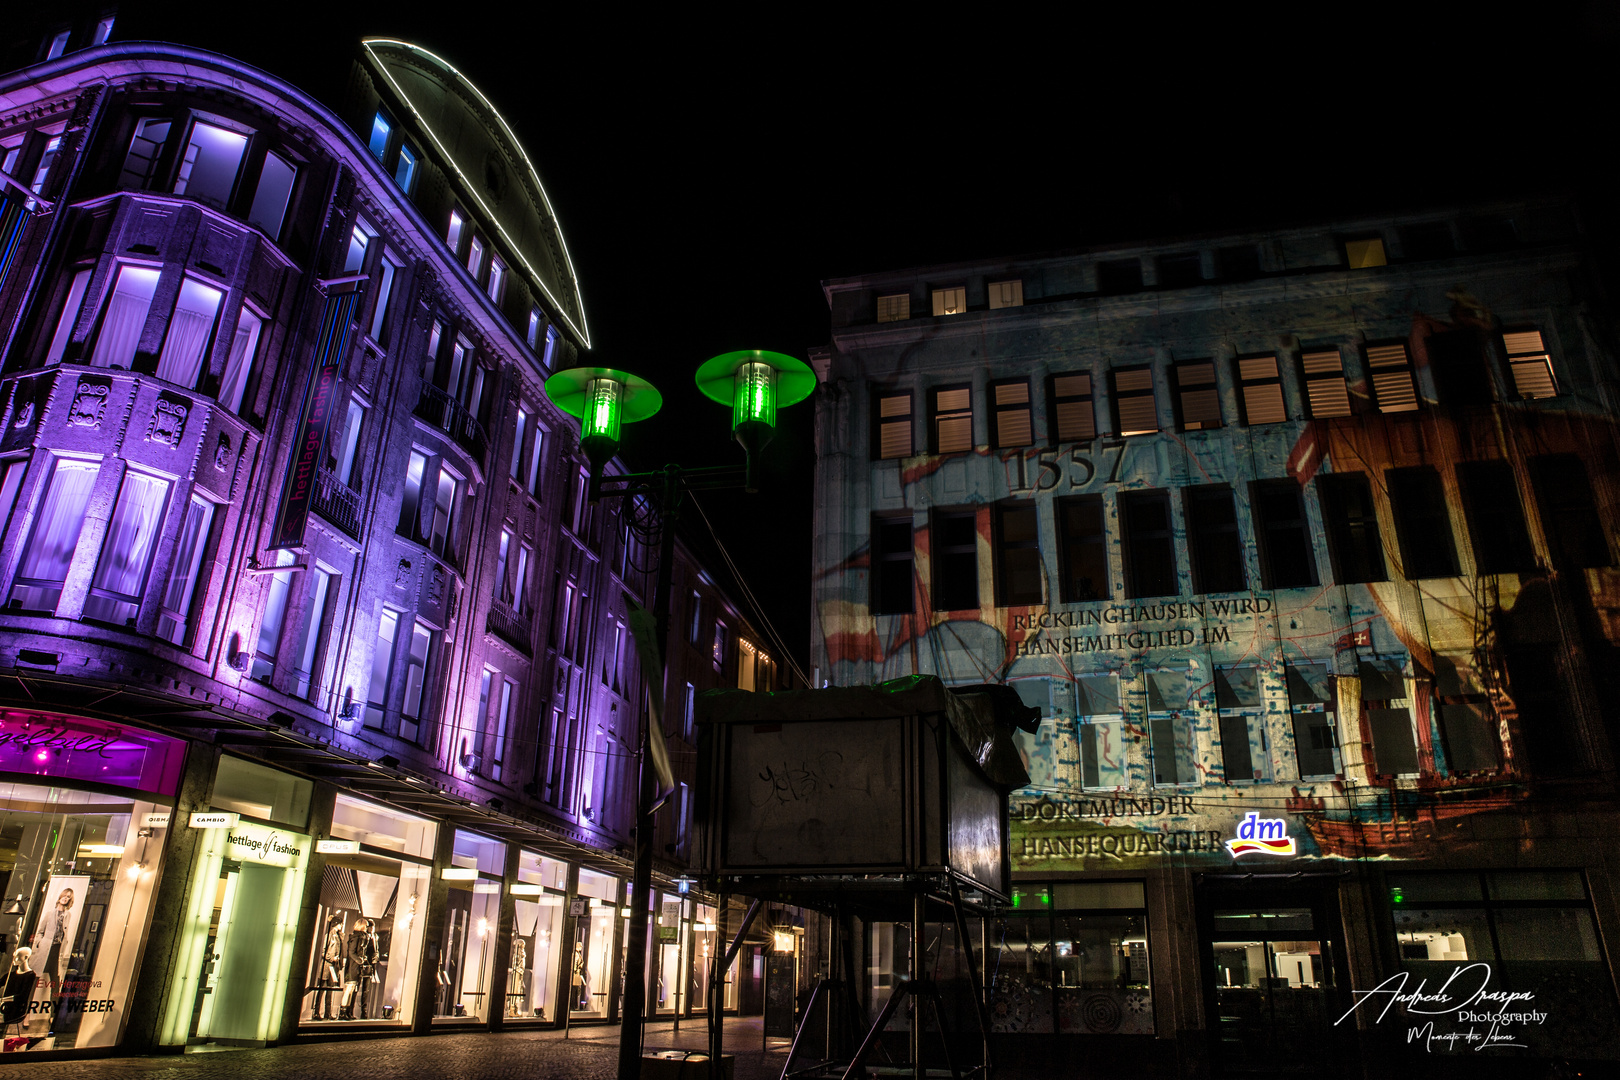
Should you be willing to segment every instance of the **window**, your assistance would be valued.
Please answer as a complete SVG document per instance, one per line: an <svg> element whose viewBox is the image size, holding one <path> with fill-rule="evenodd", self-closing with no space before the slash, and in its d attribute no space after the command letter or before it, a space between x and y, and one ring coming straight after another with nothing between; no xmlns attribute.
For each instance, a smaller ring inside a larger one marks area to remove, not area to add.
<svg viewBox="0 0 1620 1080"><path fill-rule="evenodd" d="M525 340L531 350L536 348L542 323L540 308L534 307L529 311Z"/></svg>
<svg viewBox="0 0 1620 1080"><path fill-rule="evenodd" d="M118 268L116 282L105 310L91 362L95 366L130 369L140 342L160 274L156 268L123 265Z"/></svg>
<svg viewBox="0 0 1620 1080"><path fill-rule="evenodd" d="M991 310L1024 306L1023 284L1021 280L1008 280L1010 281L992 282L987 287L989 306Z"/></svg>
<svg viewBox="0 0 1620 1080"><path fill-rule="evenodd" d="M872 451L872 458L882 460L912 456L913 451L912 393L908 391L886 392L875 390L876 414L873 426L877 436Z"/></svg>
<svg viewBox="0 0 1620 1080"><path fill-rule="evenodd" d="M1235 362L1239 385L1239 398L1244 424L1251 426L1282 422L1287 418L1276 354L1264 354L1237 358Z"/></svg>
<svg viewBox="0 0 1620 1080"><path fill-rule="evenodd" d="M553 625L552 641L558 646L560 654L565 657L571 655L570 644L577 591L574 583L568 583L560 590L558 598L558 621Z"/></svg>
<svg viewBox="0 0 1620 1080"><path fill-rule="evenodd" d="M465 226L465 219L459 210L451 210L446 236L447 245L453 254L459 253L461 239Z"/></svg>
<svg viewBox="0 0 1620 1080"><path fill-rule="evenodd" d="M233 413L241 413L245 391L256 359L259 340L262 334L263 320L244 306L240 313L221 378L218 401Z"/></svg>
<svg viewBox="0 0 1620 1080"><path fill-rule="evenodd" d="M1345 254L1348 267L1352 269L1372 268L1386 265L1387 261L1383 240L1378 237L1345 240L1344 245Z"/></svg>
<svg viewBox="0 0 1620 1080"><path fill-rule="evenodd" d="M1257 781L1270 777L1269 758L1258 668L1243 666L1239 667L1217 667L1215 673L1215 692L1224 775L1227 783Z"/></svg>
<svg viewBox="0 0 1620 1080"><path fill-rule="evenodd" d="M1536 399L1558 396L1558 389L1550 358L1539 330L1532 329L1503 333L1503 342L1507 354L1515 391L1521 399Z"/></svg>
<svg viewBox="0 0 1620 1080"><path fill-rule="evenodd" d="M132 470L125 473L84 609L84 617L121 626L133 624L145 589L146 579L167 503L169 481Z"/></svg>
<svg viewBox="0 0 1620 1080"><path fill-rule="evenodd" d="M272 241L278 241L297 173L297 168L286 159L273 152L268 152L265 156L257 188L248 215L248 222L262 230Z"/></svg>
<svg viewBox="0 0 1620 1080"><path fill-rule="evenodd" d="M519 406L517 413L512 456L510 462L509 475L511 480L520 483L523 460L524 439L529 425L529 412L526 406Z"/></svg>
<svg viewBox="0 0 1620 1080"><path fill-rule="evenodd" d="M57 458L29 536L28 545L20 560L9 599L12 606L25 610L50 612L55 610L82 530L90 496L99 471L99 463Z"/></svg>
<svg viewBox="0 0 1620 1080"><path fill-rule="evenodd" d="M1412 364L1405 343L1366 346L1366 357L1375 400L1380 411L1387 414L1392 413L1415 411L1420 407Z"/></svg>
<svg viewBox="0 0 1620 1080"><path fill-rule="evenodd" d="M1119 294L1135 292L1141 290L1143 286L1142 270L1140 259L1131 259L1097 263L1097 282L1099 291L1105 294Z"/></svg>
<svg viewBox="0 0 1620 1080"><path fill-rule="evenodd" d="M176 546L169 580L163 596L157 634L175 645L184 647L191 618L191 610L205 549L208 541L215 508L211 502L194 496L189 501Z"/></svg>
<svg viewBox="0 0 1620 1080"><path fill-rule="evenodd" d="M1410 712L1403 661L1379 659L1359 662L1364 712L1372 738L1373 773L1378 776L1410 776L1418 773L1417 745Z"/></svg>
<svg viewBox="0 0 1620 1080"><path fill-rule="evenodd" d="M1223 485L1203 485L1184 488L1189 551L1191 555L1194 589L1198 593L1234 592L1244 590L1247 584L1241 539L1238 530L1233 493L1230 488Z"/></svg>
<svg viewBox="0 0 1620 1080"><path fill-rule="evenodd" d="M377 342L382 342L387 319L391 297L397 274L401 268L386 250L378 266L379 274L376 296L369 329L370 337Z"/></svg>
<svg viewBox="0 0 1620 1080"><path fill-rule="evenodd" d="M1302 352L1301 361L1309 413L1312 418L1324 418L1343 417L1351 415L1348 387L1343 371L1342 358L1337 348Z"/></svg>
<svg viewBox="0 0 1620 1080"><path fill-rule="evenodd" d="M1195 737L1193 729L1194 709L1189 701L1189 671L1172 669L1143 672L1147 690L1149 742L1154 785L1177 785L1197 782Z"/></svg>
<svg viewBox="0 0 1620 1080"><path fill-rule="evenodd" d="M64 54L71 35L71 30L62 30L49 39L44 59L49 60L58 58Z"/></svg>
<svg viewBox="0 0 1620 1080"><path fill-rule="evenodd" d="M931 544L932 551L934 606L939 611L973 610L979 608L977 527L975 511L936 511L933 516Z"/></svg>
<svg viewBox="0 0 1620 1080"><path fill-rule="evenodd" d="M0 533L4 533L16 504L22 481L29 463L29 458L12 458L0 462Z"/></svg>
<svg viewBox="0 0 1620 1080"><path fill-rule="evenodd" d="M507 745L509 722L515 685L512 681L503 678L501 682L498 710L490 757L491 761L489 768L490 778L495 781L501 781L503 777L505 754Z"/></svg>
<svg viewBox="0 0 1620 1080"><path fill-rule="evenodd" d="M223 292L187 276L183 281L175 308L171 317L156 371L158 378L186 388L194 388L213 339Z"/></svg>
<svg viewBox="0 0 1620 1080"><path fill-rule="evenodd" d="M1061 594L1064 604L1108 599L1110 592L1103 499L1100 495L1062 497L1055 502L1059 540Z"/></svg>
<svg viewBox="0 0 1620 1080"><path fill-rule="evenodd" d="M876 305L877 311L876 321L880 323L909 320L910 315L910 295L904 293L877 297Z"/></svg>
<svg viewBox="0 0 1620 1080"><path fill-rule="evenodd" d="M381 614L373 654L366 698L364 725L377 730L382 729L389 691L391 687L395 647L398 630L399 615L393 611L384 609Z"/></svg>
<svg viewBox="0 0 1620 1080"><path fill-rule="evenodd" d="M1024 447L1034 444L1029 383L1027 379L995 381L989 385L994 404L995 446L999 448Z"/></svg>
<svg viewBox="0 0 1620 1080"><path fill-rule="evenodd" d="M75 272L70 282L67 295L60 313L55 331L48 347L44 363L48 366L60 363L63 358L83 303L85 292L93 272L91 269L83 269Z"/></svg>
<svg viewBox="0 0 1620 1080"><path fill-rule="evenodd" d="M1450 223L1442 221L1415 224L1401 227L1400 234L1404 258L1411 260L1449 257L1455 252Z"/></svg>
<svg viewBox="0 0 1620 1080"><path fill-rule="evenodd" d="M509 593L510 604L514 610L523 613L527 602L526 583L528 566L531 560L532 549L525 545L518 545L517 560L511 578Z"/></svg>
<svg viewBox="0 0 1620 1080"><path fill-rule="evenodd" d="M1036 507L1032 502L1022 501L1013 503L998 503L995 507L996 545L996 580L1000 606L1039 605L1042 600L1042 571Z"/></svg>
<svg viewBox="0 0 1620 1080"><path fill-rule="evenodd" d="M109 16L98 21L92 36L91 45L94 46L106 43L110 37L115 21L115 17Z"/></svg>
<svg viewBox="0 0 1620 1080"><path fill-rule="evenodd" d="M683 738L689 742L694 741L695 727L695 686L689 682L685 684L683 700L683 726L682 730Z"/></svg>
<svg viewBox="0 0 1620 1080"><path fill-rule="evenodd" d="M1148 366L1112 370L1114 417L1116 432L1123 436L1157 433L1158 425L1152 370Z"/></svg>
<svg viewBox="0 0 1620 1080"><path fill-rule="evenodd" d="M973 449L973 419L970 387L935 388L931 393L931 427L933 438L933 452L939 454L967 452Z"/></svg>
<svg viewBox="0 0 1620 1080"><path fill-rule="evenodd" d="M1577 455L1543 455L1530 460L1532 487L1536 498L1554 567L1561 570L1611 566L1612 559L1604 528L1598 514L1585 464Z"/></svg>
<svg viewBox="0 0 1620 1080"><path fill-rule="evenodd" d="M1456 330L1431 334L1425 339L1429 374L1435 385L1437 399L1451 406L1489 406L1494 398L1492 380L1483 350L1482 337L1475 328L1466 326Z"/></svg>
<svg viewBox="0 0 1620 1080"><path fill-rule="evenodd" d="M1092 376L1088 373L1069 373L1050 376L1048 384L1048 399L1051 412L1050 429L1056 442L1086 441L1095 437L1096 431L1092 391Z"/></svg>
<svg viewBox="0 0 1620 1080"><path fill-rule="evenodd" d="M1341 584L1363 583L1387 580L1381 540L1371 491L1366 475L1359 473L1340 473L1320 476L1316 480L1321 502L1325 528L1335 581Z"/></svg>
<svg viewBox="0 0 1620 1080"><path fill-rule="evenodd" d="M458 481L445 467L438 469L435 498L430 526L427 532L427 544L433 552L447 559L453 560L453 542L450 535L452 527Z"/></svg>
<svg viewBox="0 0 1620 1080"><path fill-rule="evenodd" d="M341 432L335 443L329 445L327 467L333 471L339 481L355 490L359 490L359 469L358 438L363 428L365 408L352 397L348 402Z"/></svg>
<svg viewBox="0 0 1620 1080"><path fill-rule="evenodd" d="M1162 288L1179 288L1201 285L1203 280L1202 259L1198 252L1186 252L1159 256L1157 261L1158 285Z"/></svg>
<svg viewBox="0 0 1620 1080"><path fill-rule="evenodd" d="M546 342L542 362L547 369L551 368L558 340L558 333L557 328L553 325L546 328Z"/></svg>
<svg viewBox="0 0 1620 1080"><path fill-rule="evenodd" d="M1272 589L1314 586L1317 582L1315 563L1300 487L1294 480L1255 481L1250 490L1261 562L1263 588Z"/></svg>
<svg viewBox="0 0 1620 1080"><path fill-rule="evenodd" d="M421 452L413 450L410 455L405 482L405 486L397 532L414 539L420 535L421 501L421 494L427 459Z"/></svg>
<svg viewBox="0 0 1620 1080"><path fill-rule="evenodd" d="M716 670L720 670L724 664L729 636L729 631L725 624L717 620L715 626L713 644L713 660Z"/></svg>
<svg viewBox="0 0 1620 1080"><path fill-rule="evenodd" d="M913 610L913 550L912 523L910 518L894 518L874 517L872 521L872 614L910 614Z"/></svg>
<svg viewBox="0 0 1620 1080"><path fill-rule="evenodd" d="M507 576L508 560L512 543L512 537L510 531L503 528L500 532L496 566L494 596L500 601L505 602L508 596Z"/></svg>
<svg viewBox="0 0 1620 1080"><path fill-rule="evenodd" d="M296 650L297 664L294 695L305 700L319 701L321 665L319 652L328 622L328 602L331 597L332 574L313 567L306 575L308 586Z"/></svg>
<svg viewBox="0 0 1620 1080"><path fill-rule="evenodd" d="M965 287L957 286L932 290L932 313L936 316L961 314L967 311L965 296Z"/></svg>
<svg viewBox="0 0 1620 1080"><path fill-rule="evenodd" d="M1176 399L1182 430L1200 430L1221 427L1221 415L1214 363L1210 361L1199 361L1173 365L1172 372L1177 392Z"/></svg>
<svg viewBox="0 0 1620 1080"><path fill-rule="evenodd" d="M151 183L158 159L172 129L172 121L168 118L156 117L138 119L118 182L120 189L144 189Z"/></svg>
<svg viewBox="0 0 1620 1080"><path fill-rule="evenodd" d="M287 609L293 571L284 571L271 574L266 585L266 598L254 652L250 674L252 679L268 682L274 670ZM293 552L283 549L276 552L276 566L290 566L295 560Z"/></svg>
<svg viewBox="0 0 1620 1080"><path fill-rule="evenodd" d="M466 266L476 281L481 275L484 253L484 245L480 237L474 234L470 240Z"/></svg>
<svg viewBox="0 0 1620 1080"><path fill-rule="evenodd" d="M1335 723L1336 701L1334 685L1328 664L1323 663L1289 663L1284 672L1290 708L1297 767L1300 779L1336 776L1339 770L1336 752Z"/></svg>
<svg viewBox="0 0 1620 1080"><path fill-rule="evenodd" d="M342 270L344 274L356 274L362 272L366 261L367 252L371 238L377 234L365 221L357 221L352 230Z"/></svg>
<svg viewBox="0 0 1620 1080"><path fill-rule="evenodd" d="M695 590L690 594L689 607L688 641L695 646L700 642L701 633L703 604L701 594Z"/></svg>
<svg viewBox="0 0 1620 1080"><path fill-rule="evenodd" d="M1497 460L1458 463L1456 473L1478 575L1525 572L1534 568L1535 562L1513 468L1509 462Z"/></svg>
<svg viewBox="0 0 1620 1080"><path fill-rule="evenodd" d="M57 134L48 138L28 188L36 194L42 194L47 180L60 152L62 137Z"/></svg>
<svg viewBox="0 0 1620 1080"><path fill-rule="evenodd" d="M1136 598L1174 595L1178 592L1168 493L1164 491L1124 492L1118 497L1127 597Z"/></svg>
<svg viewBox="0 0 1620 1080"><path fill-rule="evenodd" d="M497 256L492 256L488 282L486 290L487 294L494 303L499 305L502 299L507 269L503 261Z"/></svg>
<svg viewBox="0 0 1620 1080"><path fill-rule="evenodd" d="M1123 720L1117 718L1105 719L1086 715L1079 723L1081 779L1082 788L1089 790L1114 790L1123 788L1127 785L1126 737Z"/></svg>
<svg viewBox="0 0 1620 1080"><path fill-rule="evenodd" d="M247 142L247 135L201 121L195 121L185 148L174 188L174 194L182 195L223 208L230 199Z"/></svg>
<svg viewBox="0 0 1620 1080"><path fill-rule="evenodd" d="M1437 703L1435 713L1440 723L1441 742L1447 772L1452 775L1496 771L1501 763L1498 724L1483 682L1474 669L1472 653L1437 654L1432 658L1435 666L1433 688Z"/></svg>
<svg viewBox="0 0 1620 1080"><path fill-rule="evenodd" d="M392 122L382 111L375 113L368 141L368 147L373 155L381 161L385 158L392 130Z"/></svg>
<svg viewBox="0 0 1620 1080"><path fill-rule="evenodd" d="M1431 465L1387 470L1386 480L1405 576L1413 580L1458 576L1459 570L1446 500L1439 473Z"/></svg>
<svg viewBox="0 0 1620 1080"><path fill-rule="evenodd" d="M539 487L543 445L545 431L536 425L532 440L526 480L524 486L530 495L539 498Z"/></svg>
<svg viewBox="0 0 1620 1080"><path fill-rule="evenodd" d="M433 638L431 630L419 620L413 625L411 642L407 659L406 681L401 711L401 718L400 736L410 742L418 742L420 725L425 716L425 678L429 662Z"/></svg>
<svg viewBox="0 0 1620 1080"><path fill-rule="evenodd" d="M407 195L411 194L419 162L418 153L407 143L402 143L399 152L399 156L394 173L394 179L401 190Z"/></svg>

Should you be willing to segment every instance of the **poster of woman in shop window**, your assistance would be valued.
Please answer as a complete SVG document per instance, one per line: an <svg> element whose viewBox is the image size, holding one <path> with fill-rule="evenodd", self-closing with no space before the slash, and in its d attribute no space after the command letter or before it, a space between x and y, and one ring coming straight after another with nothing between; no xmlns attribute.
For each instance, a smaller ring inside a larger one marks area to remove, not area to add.
<svg viewBox="0 0 1620 1080"><path fill-rule="evenodd" d="M44 895L48 905L38 919L32 941L31 967L39 976L44 992L40 995L45 1000L53 1000L58 997L71 960L80 919L91 880L87 875L54 875L49 879Z"/></svg>

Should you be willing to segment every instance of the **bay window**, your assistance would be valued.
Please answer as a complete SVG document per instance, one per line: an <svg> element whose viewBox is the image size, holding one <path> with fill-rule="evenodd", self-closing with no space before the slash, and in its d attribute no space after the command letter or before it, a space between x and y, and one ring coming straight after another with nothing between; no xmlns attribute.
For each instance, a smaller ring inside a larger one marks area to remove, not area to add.
<svg viewBox="0 0 1620 1080"><path fill-rule="evenodd" d="M170 322L156 372L158 378L188 388L195 386L213 336L223 292L187 276L184 281Z"/></svg>
<svg viewBox="0 0 1620 1080"><path fill-rule="evenodd" d="M190 619L191 606L215 510L214 504L194 495L189 501L177 544L170 579L164 594L158 626L159 635L174 644L184 646Z"/></svg>
<svg viewBox="0 0 1620 1080"><path fill-rule="evenodd" d="M84 617L119 625L132 625L136 616L166 504L169 485L168 481L132 470L125 475L84 609Z"/></svg>
<svg viewBox="0 0 1620 1080"><path fill-rule="evenodd" d="M28 541L21 558L9 599L13 606L32 611L55 611L82 529L90 496L100 469L100 463L57 458Z"/></svg>
<svg viewBox="0 0 1620 1080"><path fill-rule="evenodd" d="M156 268L121 264L109 298L91 360L92 365L129 369L132 365L155 293L160 273Z"/></svg>
<svg viewBox="0 0 1620 1080"><path fill-rule="evenodd" d="M218 390L218 402L233 413L240 413L246 388L256 359L258 346L263 330L263 320L245 307L240 312Z"/></svg>

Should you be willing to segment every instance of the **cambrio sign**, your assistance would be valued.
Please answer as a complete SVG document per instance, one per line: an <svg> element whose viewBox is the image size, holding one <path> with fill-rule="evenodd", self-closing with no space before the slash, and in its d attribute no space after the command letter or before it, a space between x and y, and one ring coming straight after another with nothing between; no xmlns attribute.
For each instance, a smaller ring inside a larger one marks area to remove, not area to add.
<svg viewBox="0 0 1620 1080"><path fill-rule="evenodd" d="M1236 838L1226 841L1226 846L1233 857L1254 853L1283 856L1290 856L1296 854L1295 840L1288 835L1286 821L1282 819L1262 819L1253 811L1247 813L1236 829Z"/></svg>

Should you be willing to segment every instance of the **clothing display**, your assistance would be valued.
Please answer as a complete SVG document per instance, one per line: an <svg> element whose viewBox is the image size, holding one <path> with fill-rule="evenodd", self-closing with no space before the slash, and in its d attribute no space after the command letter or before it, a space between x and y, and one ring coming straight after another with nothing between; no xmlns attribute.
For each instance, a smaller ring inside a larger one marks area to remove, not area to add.
<svg viewBox="0 0 1620 1080"><path fill-rule="evenodd" d="M332 919L321 952L314 1007L310 1019L329 1020L337 1019L332 1010L332 996L339 994L344 981L343 976L346 953L345 939L341 919Z"/></svg>
<svg viewBox="0 0 1620 1080"><path fill-rule="evenodd" d="M19 968L14 966L7 976L3 988L0 992L0 1024L9 1025L26 1021L39 976L25 965Z"/></svg>
<svg viewBox="0 0 1620 1080"><path fill-rule="evenodd" d="M381 955L376 935L367 928L363 929L358 926L349 934L346 944L346 978L341 1019L354 1019L355 998L358 998L360 1020L369 1019L369 993L371 984L376 980L376 969Z"/></svg>

